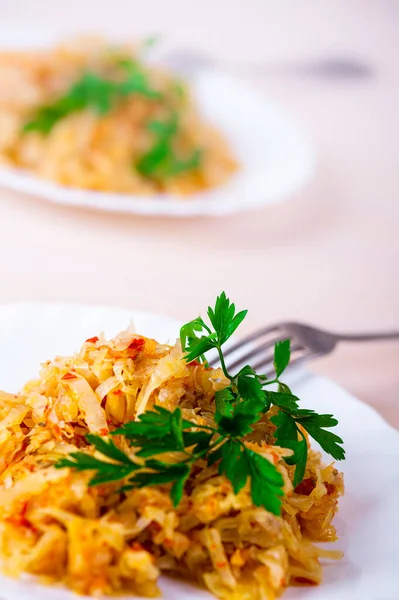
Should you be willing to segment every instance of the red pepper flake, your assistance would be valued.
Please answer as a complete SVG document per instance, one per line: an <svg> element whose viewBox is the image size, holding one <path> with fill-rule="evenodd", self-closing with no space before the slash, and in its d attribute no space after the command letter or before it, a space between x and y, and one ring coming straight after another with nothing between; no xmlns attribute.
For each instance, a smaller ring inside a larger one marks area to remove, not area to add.
<svg viewBox="0 0 399 600"><path fill-rule="evenodd" d="M94 344L100 339L96 336L89 338L86 340L86 343L90 343Z"/></svg>
<svg viewBox="0 0 399 600"><path fill-rule="evenodd" d="M314 585L314 586L318 585L316 582L309 579L305 577L296 577L295 580L296 583L308 585Z"/></svg>
<svg viewBox="0 0 399 600"><path fill-rule="evenodd" d="M138 352L142 351L145 344L145 339L143 338L137 337L139 338L134 338L128 347L129 350L134 350Z"/></svg>
<svg viewBox="0 0 399 600"><path fill-rule="evenodd" d="M28 507L28 502L26 501L22 501L21 504L20 514L24 516L26 515Z"/></svg>
<svg viewBox="0 0 399 600"><path fill-rule="evenodd" d="M214 371L214 368L209 366L207 366L204 364L199 362L198 360L194 359L192 362L191 360L189 364L188 362L188 366L198 367L198 366L202 368L205 371Z"/></svg>
<svg viewBox="0 0 399 600"><path fill-rule="evenodd" d="M334 484L331 484L327 482L324 482L324 484L327 490L327 495L331 495L335 492L335 488L336 489Z"/></svg>
<svg viewBox="0 0 399 600"><path fill-rule="evenodd" d="M143 546L139 543L137 542L135 542L131 544L131 550L136 551L141 551L143 550Z"/></svg>
<svg viewBox="0 0 399 600"><path fill-rule="evenodd" d="M36 530L32 524L24 517L20 515L13 515L5 519L8 522L18 527L23 527L29 529L33 531L37 531Z"/></svg>
<svg viewBox="0 0 399 600"><path fill-rule="evenodd" d="M279 455L276 453L272 451L271 453L274 465L277 465L279 461Z"/></svg>
<svg viewBox="0 0 399 600"><path fill-rule="evenodd" d="M69 372L60 378L63 380L67 380L76 379L77 377L77 375L73 373Z"/></svg>
<svg viewBox="0 0 399 600"><path fill-rule="evenodd" d="M108 434L109 432L107 428L101 428L98 432L98 434L104 436Z"/></svg>
<svg viewBox="0 0 399 600"><path fill-rule="evenodd" d="M63 433L62 429L61 428L58 424L54 424L53 427L53 431L57 437L62 437Z"/></svg>
<svg viewBox="0 0 399 600"><path fill-rule="evenodd" d="M118 389L114 389L112 393L116 395L120 395L122 394L122 390Z"/></svg>
<svg viewBox="0 0 399 600"><path fill-rule="evenodd" d="M304 479L301 483L297 485L295 489L295 493L308 496L315 489L316 485L315 481L311 478L306 478L308 479Z"/></svg>
<svg viewBox="0 0 399 600"><path fill-rule="evenodd" d="M163 542L164 545L168 547L173 547L174 543L170 538L165 538Z"/></svg>
<svg viewBox="0 0 399 600"><path fill-rule="evenodd" d="M189 365L190 366L201 366L201 364L198 360L194 360L190 362Z"/></svg>
<svg viewBox="0 0 399 600"><path fill-rule="evenodd" d="M23 527L29 529L33 532L37 531L30 521L26 518L26 514L28 506L28 502L24 502L21 504L21 508L19 512L5 519L8 522L18 527Z"/></svg>
<svg viewBox="0 0 399 600"><path fill-rule="evenodd" d="M224 568L229 564L225 561L220 561L215 563L217 568Z"/></svg>

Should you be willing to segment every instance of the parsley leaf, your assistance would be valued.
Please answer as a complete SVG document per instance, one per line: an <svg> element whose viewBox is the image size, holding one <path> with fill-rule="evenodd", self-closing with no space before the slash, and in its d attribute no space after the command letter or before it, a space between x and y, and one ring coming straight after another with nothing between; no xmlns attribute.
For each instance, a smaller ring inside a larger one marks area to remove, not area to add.
<svg viewBox="0 0 399 600"><path fill-rule="evenodd" d="M75 112L90 108L102 115L108 113L117 101L128 95L139 94L153 99L160 98L160 93L152 88L145 73L138 64L129 59L119 61L120 65L126 68L126 78L119 82L106 79L92 72L85 72L66 92L63 96L46 105L39 107L28 122L23 127L23 132L36 131L45 134L49 134L57 122Z"/></svg>
<svg viewBox="0 0 399 600"><path fill-rule="evenodd" d="M288 440L297 441L298 437L298 429L294 418L290 415L280 410L277 415L271 417L271 421L277 428L274 435L280 446L283 440Z"/></svg>
<svg viewBox="0 0 399 600"><path fill-rule="evenodd" d="M185 356L186 361L189 362L200 359L204 362L206 361L204 354L213 348L215 348L215 343L211 336L203 336L199 338L194 338L191 340L189 348Z"/></svg>
<svg viewBox="0 0 399 600"><path fill-rule="evenodd" d="M234 440L228 440L221 448L221 461L219 465L219 473L224 474L231 481L235 495L244 487L249 477L251 482L251 494L254 504L258 506L263 506L272 513L278 515L280 514L283 479L282 475L278 472L274 465L261 455L247 448L239 442Z"/></svg>
<svg viewBox="0 0 399 600"><path fill-rule="evenodd" d="M294 441L289 439L285 440L280 440L280 446L288 448L294 451L292 457L286 457L285 460L288 464L292 465L296 465L293 482L294 488L303 480L305 473L307 461L308 453L308 446L305 438L302 432L298 432L302 435L302 439L299 441Z"/></svg>
<svg viewBox="0 0 399 600"><path fill-rule="evenodd" d="M189 157L183 158L178 156L174 148L175 138L179 131L179 122L177 114L175 113L166 121L150 121L147 126L148 130L154 135L154 143L152 147L138 159L135 165L136 170L142 175L148 178L156 180L163 180L178 175L183 172L197 169L200 165L201 159L201 150L195 149Z"/></svg>
<svg viewBox="0 0 399 600"><path fill-rule="evenodd" d="M236 406L232 415L226 416L222 416L218 414L215 417L218 424L218 431L224 436L242 437L252 432L252 425L256 417L251 412L250 414L240 413Z"/></svg>
<svg viewBox="0 0 399 600"><path fill-rule="evenodd" d="M194 431L196 432L188 431L184 431L183 434L184 445L186 449L194 444L193 454L201 454L208 450L211 443L213 434L206 431Z"/></svg>
<svg viewBox="0 0 399 600"><path fill-rule="evenodd" d="M176 408L173 413L159 406L155 406L153 411L148 411L140 415L138 421L132 421L127 423L122 427L112 432L112 435L123 435L131 442L133 446L143 446L137 452L137 456L145 457L172 451L180 451L184 450L183 429L187 427L182 423L182 417L180 408ZM190 422L189 427L193 427Z"/></svg>
<svg viewBox="0 0 399 600"><path fill-rule="evenodd" d="M185 484L190 474L190 468L191 467L187 466L182 469L179 475L175 480L172 486L170 494L174 507L178 506L182 498Z"/></svg>
<svg viewBox="0 0 399 600"><path fill-rule="evenodd" d="M70 467L82 471L90 470L96 472L88 485L93 486L104 483L108 483L124 479L140 468L140 465L135 463L110 440L107 440L97 435L90 434L85 437L92 444L96 450L114 462L106 462L88 454L81 452L72 453L69 457L60 459L55 465L56 468Z"/></svg>
<svg viewBox="0 0 399 600"><path fill-rule="evenodd" d="M269 405L273 404L286 411L290 414L297 414L299 410L298 401L299 403L299 398L290 393L282 392L276 392L268 390L264 392L269 403Z"/></svg>
<svg viewBox="0 0 399 600"><path fill-rule="evenodd" d="M295 486L300 483L304 475L307 461L307 442L302 432L298 427L298 423L306 430L311 437L316 440L325 451L337 460L341 460L345 458L345 451L339 444L343 443L342 439L337 435L324 429L333 427L337 424L337 420L330 415L319 415L313 411L305 409L306 410L295 408L292 415L282 410L276 415L271 418L271 422L276 425L275 438L277 442L280 446L289 448L294 451L294 455L285 459L288 464L296 464L294 483ZM290 407L288 402L282 409ZM298 435L303 439L298 442Z"/></svg>
<svg viewBox="0 0 399 600"><path fill-rule="evenodd" d="M279 515L281 508L281 498L283 495L282 487L284 482L281 473L276 469L274 465L261 455L246 448L245 453L249 472L251 479L251 494L253 503L258 506L263 506L268 510L274 514Z"/></svg>
<svg viewBox="0 0 399 600"><path fill-rule="evenodd" d="M287 384L280 381L278 383L278 391L282 393L285 393L292 394L291 390Z"/></svg>
<svg viewBox="0 0 399 600"><path fill-rule="evenodd" d="M311 415L297 418L297 422L301 424L304 429L308 432L311 437L316 440L323 449L327 453L337 460L343 460L345 457L345 451L339 444L343 444L343 440L337 435L329 431L326 431L325 428L330 428L336 426L338 422L332 415L326 414L322 414L320 415L315 413Z"/></svg>
<svg viewBox="0 0 399 600"><path fill-rule="evenodd" d="M180 503L183 493L184 485L189 475L191 470L190 466L185 464L170 464L155 460L148 460L146 463L146 470L137 473L129 481L128 485L131 490L136 487L151 486L155 486L168 483L173 483L171 490L171 498L175 507Z"/></svg>
<svg viewBox="0 0 399 600"><path fill-rule="evenodd" d="M229 387L215 392L215 407L217 415L226 416L231 416L233 413L233 403L235 398L230 388Z"/></svg>
<svg viewBox="0 0 399 600"><path fill-rule="evenodd" d="M224 344L228 340L244 319L248 311L244 310L236 314L234 302L232 304L223 291L217 298L214 308L208 307L208 316L217 334L220 346Z"/></svg>
<svg viewBox="0 0 399 600"><path fill-rule="evenodd" d="M151 88L148 82L148 79L144 72L138 71L133 71L135 72L130 72L127 79L119 84L116 89L116 92L122 97L134 94L144 96L151 99L159 99L161 96L161 94L155 90Z"/></svg>
<svg viewBox="0 0 399 600"><path fill-rule="evenodd" d="M247 313L246 310L236 313L234 304L230 302L225 293L224 291L217 297L214 308L208 307L207 313L214 330L213 332L200 317L194 321L198 327L200 322L202 326L201 333L205 330L208 334L200 337L196 336L196 330L191 330L190 344L182 343L182 349L186 352L185 359L189 362L196 359L212 348L216 348L220 358L222 368L224 373L227 378L232 379L225 367L222 350L222 346L231 336L245 317ZM202 342L194 342L192 335ZM183 343L186 332L184 330Z"/></svg>
<svg viewBox="0 0 399 600"><path fill-rule="evenodd" d="M210 331L205 324L201 317L197 317L197 318L189 322L181 327L180 332L180 337L181 345L184 350L188 350L190 345L191 341L197 339L196 334L198 332L202 332L206 328L209 334Z"/></svg>
<svg viewBox="0 0 399 600"><path fill-rule="evenodd" d="M275 345L274 350L274 366L276 373L277 380L289 364L291 351L290 350L290 341L291 340L287 339L282 341L278 341Z"/></svg>
<svg viewBox="0 0 399 600"><path fill-rule="evenodd" d="M113 460L129 466L132 462L123 451L120 450L111 439L106 439L98 435L94 434L87 434L86 439L89 443L93 445L96 450L101 453L105 456Z"/></svg>
<svg viewBox="0 0 399 600"><path fill-rule="evenodd" d="M257 375L255 371L248 365L247 365L240 370L236 377L238 393L242 399L252 403L252 404L257 407L257 412L266 411L270 408L270 402L263 388L264 382L264 377Z"/></svg>
<svg viewBox="0 0 399 600"><path fill-rule="evenodd" d="M237 494L244 486L248 478L248 467L246 455L243 448L239 442L231 439L226 442L221 448L221 461L219 464L219 474L225 474L232 484L234 493Z"/></svg>

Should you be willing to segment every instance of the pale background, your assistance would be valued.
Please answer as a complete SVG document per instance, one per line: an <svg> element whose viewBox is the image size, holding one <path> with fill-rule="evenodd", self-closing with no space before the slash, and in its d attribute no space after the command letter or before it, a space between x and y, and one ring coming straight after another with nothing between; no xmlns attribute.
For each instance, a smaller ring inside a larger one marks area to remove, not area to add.
<svg viewBox="0 0 399 600"><path fill-rule="evenodd" d="M39 27L62 33L87 31L142 35L162 32L169 43L207 53L225 62L227 68L280 103L301 121L313 139L317 154L317 173L309 185L283 204L254 213L222 219L173 220L127 217L58 207L0 189L0 275L2 303L24 300L66 301L115 305L159 312L185 320L196 315L224 288L241 308L250 308L246 329L285 318L296 319L339 330L399 329L399 68L399 0L299 0L294 2L259 0L92 0L0 0L0 27ZM329 376L378 409L391 423L399 427L399 343L341 346L334 355L311 365L314 370ZM316 62L334 59L358 64L355 76L316 75L311 68Z"/></svg>

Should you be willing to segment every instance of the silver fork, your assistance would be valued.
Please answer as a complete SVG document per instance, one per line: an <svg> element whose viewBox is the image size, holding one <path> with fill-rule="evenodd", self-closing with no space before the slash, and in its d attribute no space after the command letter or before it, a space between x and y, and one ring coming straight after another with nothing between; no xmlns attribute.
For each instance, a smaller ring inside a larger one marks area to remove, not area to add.
<svg viewBox="0 0 399 600"><path fill-rule="evenodd" d="M250 364L256 371L260 371L269 377L274 373L273 360L274 344L278 341L289 338L291 342L291 359L289 368L296 367L316 358L329 354L333 351L339 342L344 341L352 342L375 341L394 339L399 339L399 331L355 334L336 334L303 324L292 322L285 322L263 328L256 331L224 350L225 361L228 370L238 370L246 364ZM210 365L214 367L219 365L218 357L210 360Z"/></svg>

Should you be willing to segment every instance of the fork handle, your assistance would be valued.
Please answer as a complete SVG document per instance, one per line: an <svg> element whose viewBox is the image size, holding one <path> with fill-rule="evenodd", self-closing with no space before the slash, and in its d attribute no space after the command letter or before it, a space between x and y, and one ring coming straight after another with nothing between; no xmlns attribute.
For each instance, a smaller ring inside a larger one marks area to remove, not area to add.
<svg viewBox="0 0 399 600"><path fill-rule="evenodd" d="M391 332L380 332L365 334L337 334L337 341L351 341L355 342L366 341L373 341L395 339L399 339L399 331L395 331Z"/></svg>

